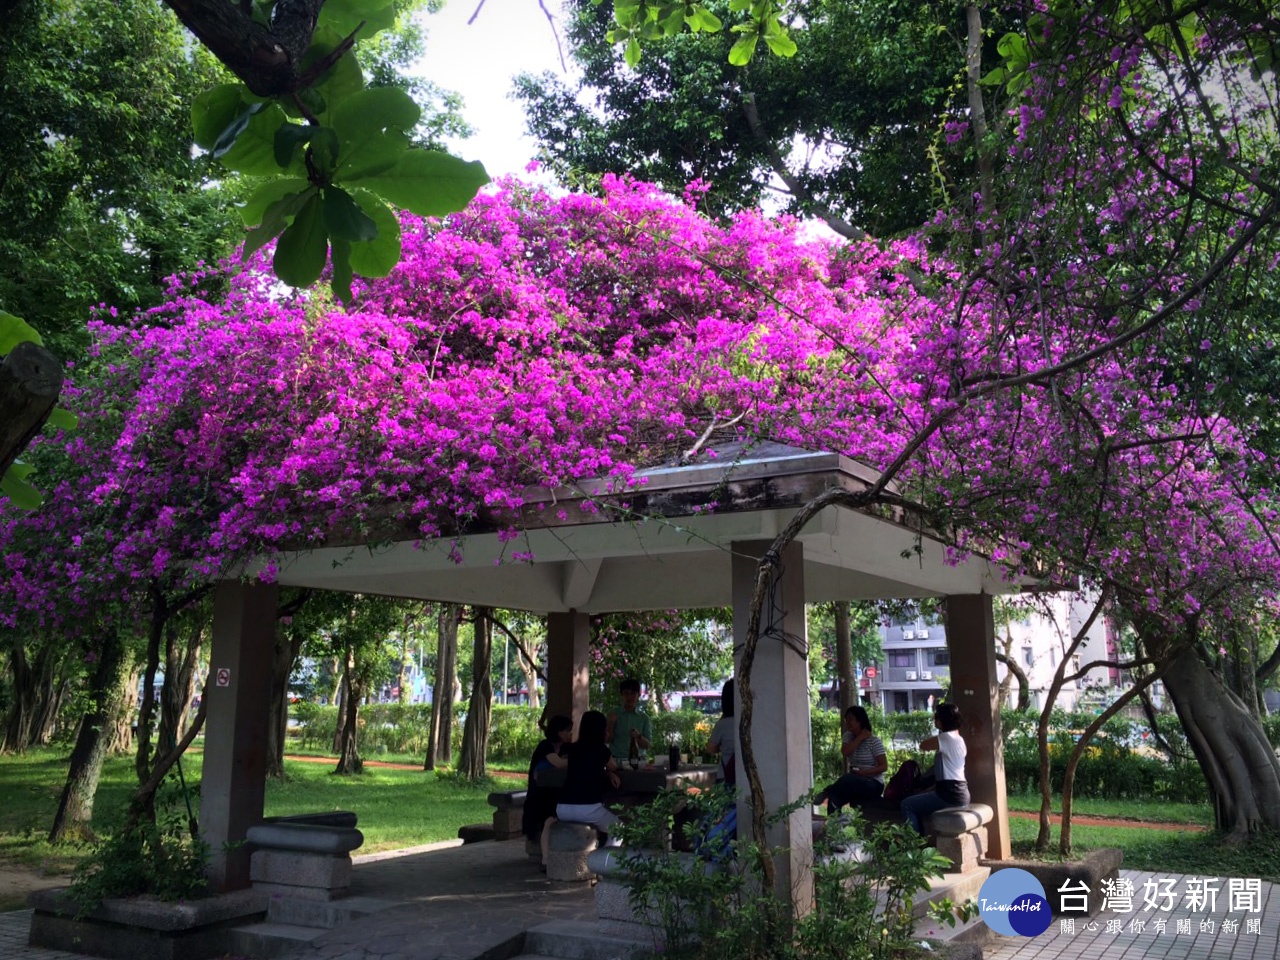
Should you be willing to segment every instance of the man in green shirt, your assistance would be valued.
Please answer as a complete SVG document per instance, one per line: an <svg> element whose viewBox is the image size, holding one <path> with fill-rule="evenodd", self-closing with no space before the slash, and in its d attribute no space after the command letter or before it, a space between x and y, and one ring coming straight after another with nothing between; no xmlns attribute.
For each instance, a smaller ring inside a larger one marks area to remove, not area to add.
<svg viewBox="0 0 1280 960"><path fill-rule="evenodd" d="M631 742L635 741L638 754L650 750L652 733L650 718L637 709L640 692L639 680L627 678L618 685L623 709L609 714L607 738L613 758L626 761L631 754Z"/></svg>

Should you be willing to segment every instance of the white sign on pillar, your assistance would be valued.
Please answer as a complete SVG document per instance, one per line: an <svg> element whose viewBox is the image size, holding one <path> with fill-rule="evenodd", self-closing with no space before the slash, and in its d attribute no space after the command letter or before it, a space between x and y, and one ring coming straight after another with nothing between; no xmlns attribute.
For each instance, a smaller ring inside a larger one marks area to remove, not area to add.
<svg viewBox="0 0 1280 960"><path fill-rule="evenodd" d="M216 669L215 678L215 685L218 687L229 687L231 683L231 669L226 667Z"/></svg>

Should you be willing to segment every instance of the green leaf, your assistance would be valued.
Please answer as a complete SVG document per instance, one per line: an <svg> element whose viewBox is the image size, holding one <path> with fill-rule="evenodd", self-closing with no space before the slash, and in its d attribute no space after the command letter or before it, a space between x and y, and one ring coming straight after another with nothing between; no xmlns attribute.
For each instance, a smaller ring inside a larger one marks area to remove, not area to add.
<svg viewBox="0 0 1280 960"><path fill-rule="evenodd" d="M346 182L378 175L391 170L409 150L410 143L408 135L400 131L392 130L382 134L374 134L359 142L349 145L344 144L341 161L334 173L334 179Z"/></svg>
<svg viewBox="0 0 1280 960"><path fill-rule="evenodd" d="M730 5L730 12L742 12L747 10L751 5L751 0L731 0Z"/></svg>
<svg viewBox="0 0 1280 960"><path fill-rule="evenodd" d="M766 33L765 40L774 55L784 57L793 57L797 51L797 44L783 31L777 34Z"/></svg>
<svg viewBox="0 0 1280 960"><path fill-rule="evenodd" d="M361 180L362 185L393 204L423 216L440 216L463 209L489 179L480 162L468 162L441 152L415 149L409 151L387 172Z"/></svg>
<svg viewBox="0 0 1280 960"><path fill-rule="evenodd" d="M331 247L331 258L333 266L331 285L334 293L344 305L350 306L354 298L352 290L353 271L351 264L351 243L345 240L334 238Z"/></svg>
<svg viewBox="0 0 1280 960"><path fill-rule="evenodd" d="M43 340L36 330L20 318L0 310L0 356L7 355L18 343L27 342L32 342L43 346Z"/></svg>
<svg viewBox="0 0 1280 960"><path fill-rule="evenodd" d="M334 105L328 123L336 131L343 146L358 146L360 142L389 130L411 132L421 119L421 109L403 89L396 87L377 87L359 91Z"/></svg>
<svg viewBox="0 0 1280 960"><path fill-rule="evenodd" d="M676 6L670 11L666 17L660 19L660 22L663 34L669 37L679 36L683 31L686 18L683 6Z"/></svg>
<svg viewBox="0 0 1280 960"><path fill-rule="evenodd" d="M357 39L364 39L394 26L396 17L396 5L385 0L326 0L318 19L319 25L332 28L344 37L361 28Z"/></svg>
<svg viewBox="0 0 1280 960"><path fill-rule="evenodd" d="M363 73L352 51L348 51L315 82L315 88L324 98L327 112L335 109L338 104L364 89ZM318 28L313 36L313 43L302 59L301 73L305 74L311 67L338 47L344 36L331 28Z"/></svg>
<svg viewBox="0 0 1280 960"><path fill-rule="evenodd" d="M14 463L0 478L0 493L8 498L12 506L18 509L33 510L39 507L42 501L42 495L38 490L26 482L19 474L19 466L27 466Z"/></svg>
<svg viewBox="0 0 1280 960"><path fill-rule="evenodd" d="M305 189L297 193L289 194L270 204L264 212L261 226L248 232L242 250L242 260L246 260L267 243L282 233L288 224L311 199L318 197L318 189L308 184Z"/></svg>
<svg viewBox="0 0 1280 960"><path fill-rule="evenodd" d="M275 132L288 121L282 109L275 103L262 104L262 109L251 116L246 127L239 135L232 146L219 159L229 169L249 176L274 176L279 174L281 169L275 160ZM296 163L297 172L301 172L301 163Z"/></svg>
<svg viewBox="0 0 1280 960"><path fill-rule="evenodd" d="M287 122L276 130L273 143L273 151L276 163L280 168L287 168L292 161L300 146L310 143L316 128L309 125L291 123Z"/></svg>
<svg viewBox="0 0 1280 960"><path fill-rule="evenodd" d="M337 135L330 126L313 127L313 134L309 152L310 168L321 182L330 182L337 167L339 154L339 143Z"/></svg>
<svg viewBox="0 0 1280 960"><path fill-rule="evenodd" d="M732 47L729 54L729 63L735 66L746 66L753 58L759 37L757 32L751 32L744 32L742 36Z"/></svg>
<svg viewBox="0 0 1280 960"><path fill-rule="evenodd" d="M642 50L638 38L633 34L629 39L625 48L624 55L624 59L628 66L634 69L640 62L642 55Z"/></svg>
<svg viewBox="0 0 1280 960"><path fill-rule="evenodd" d="M68 431L76 429L78 425L78 417L71 412L61 407L55 407L50 413L47 423L59 429Z"/></svg>
<svg viewBox="0 0 1280 960"><path fill-rule="evenodd" d="M723 25L721 20L714 15L711 11L700 5L694 5L687 21L694 32L702 31L711 32L717 32L721 30Z"/></svg>
<svg viewBox="0 0 1280 960"><path fill-rule="evenodd" d="M240 208L241 218L246 227L251 227L260 223L267 209L277 201L291 194L299 194L306 190L309 184L305 179L297 178L275 177L261 183Z"/></svg>
<svg viewBox="0 0 1280 960"><path fill-rule="evenodd" d="M318 193L314 193L307 200L292 222L281 235L274 254L273 264L276 275L282 282L294 287L307 287L314 283L322 273L325 265L328 248L328 238L325 227L322 201Z"/></svg>
<svg viewBox="0 0 1280 960"><path fill-rule="evenodd" d="M349 242L370 241L378 237L378 229L373 219L365 213L345 190L335 186L329 186L323 190L324 210L324 220L330 237Z"/></svg>
<svg viewBox="0 0 1280 960"><path fill-rule="evenodd" d="M193 134L196 144L206 150L212 150L219 137L244 109L243 88L240 84L227 83L216 86L206 91L195 99L192 109Z"/></svg>
<svg viewBox="0 0 1280 960"><path fill-rule="evenodd" d="M1002 67L996 67L987 74L980 78L979 84L985 86L998 86L1004 82L1006 77L1006 70Z"/></svg>
<svg viewBox="0 0 1280 960"><path fill-rule="evenodd" d="M379 197L365 190L355 190L352 197L360 207L374 222L377 228L377 237L370 241L351 244L350 256L352 269L361 276L370 277L386 276L399 263L401 256L401 233L397 215Z"/></svg>

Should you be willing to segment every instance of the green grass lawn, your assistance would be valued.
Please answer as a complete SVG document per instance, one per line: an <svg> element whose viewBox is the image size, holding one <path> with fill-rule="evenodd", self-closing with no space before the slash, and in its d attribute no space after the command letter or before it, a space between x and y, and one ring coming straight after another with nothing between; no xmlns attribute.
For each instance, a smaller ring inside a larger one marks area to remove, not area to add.
<svg viewBox="0 0 1280 960"><path fill-rule="evenodd" d="M1081 815L1159 823L1183 823L1211 827L1213 822L1212 810L1208 804L1176 804L1138 800L1107 800L1075 799L1072 805L1073 815ZM1039 813L1041 800L1038 794L1013 794L1008 797L1009 809ZM1054 814L1061 814L1061 796L1053 796L1052 809Z"/></svg>
<svg viewBox="0 0 1280 960"><path fill-rule="evenodd" d="M267 816L343 809L356 812L365 841L361 854L456 838L460 825L490 821L492 811L486 799L494 784L469 785L435 773L369 768L360 777L336 777L328 764L286 762L287 781L269 781L266 799ZM34 750L23 756L0 756L0 858L53 872L67 872L90 853L88 846L72 845L51 846L45 840L61 791L67 767L67 752L60 750ZM131 756L108 760L95 804L94 828L101 833L109 833L121 824L128 800L136 786ZM199 788L199 756L191 756L184 765L189 788ZM174 789L170 795L182 803L181 790Z"/></svg>

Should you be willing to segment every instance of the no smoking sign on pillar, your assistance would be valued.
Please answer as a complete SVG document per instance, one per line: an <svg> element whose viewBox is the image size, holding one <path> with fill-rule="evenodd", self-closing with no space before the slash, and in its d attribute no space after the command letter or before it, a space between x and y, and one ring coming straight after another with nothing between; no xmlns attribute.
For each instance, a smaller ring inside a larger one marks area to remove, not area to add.
<svg viewBox="0 0 1280 960"><path fill-rule="evenodd" d="M231 682L231 669L225 668L217 668L215 676L215 685L218 687L229 687Z"/></svg>

